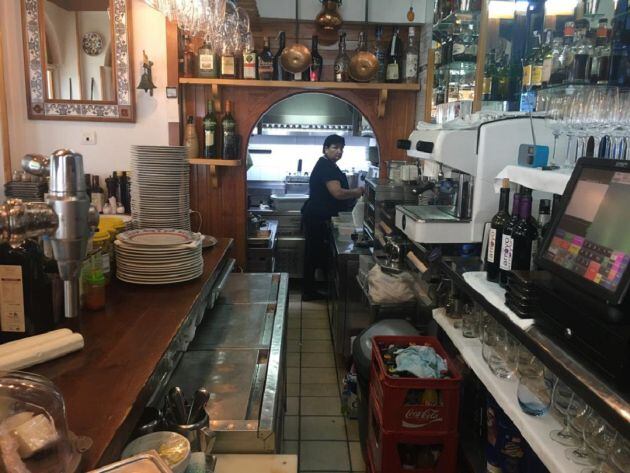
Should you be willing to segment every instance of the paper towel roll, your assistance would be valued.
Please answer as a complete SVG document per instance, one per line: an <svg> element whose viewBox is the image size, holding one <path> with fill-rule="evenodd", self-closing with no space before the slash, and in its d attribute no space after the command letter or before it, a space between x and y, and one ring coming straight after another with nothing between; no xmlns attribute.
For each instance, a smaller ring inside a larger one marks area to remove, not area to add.
<svg viewBox="0 0 630 473"><path fill-rule="evenodd" d="M67 328L65 329L61 329L55 330L39 335L28 337L23 339L10 342L0 345L0 358L6 354L10 354L23 349L37 346L44 343L70 335L74 332Z"/></svg>
<svg viewBox="0 0 630 473"><path fill-rule="evenodd" d="M73 333L34 346L30 346L0 356L0 370L6 371L23 369L38 364L60 357L72 352L83 348L84 344L84 340L81 334Z"/></svg>

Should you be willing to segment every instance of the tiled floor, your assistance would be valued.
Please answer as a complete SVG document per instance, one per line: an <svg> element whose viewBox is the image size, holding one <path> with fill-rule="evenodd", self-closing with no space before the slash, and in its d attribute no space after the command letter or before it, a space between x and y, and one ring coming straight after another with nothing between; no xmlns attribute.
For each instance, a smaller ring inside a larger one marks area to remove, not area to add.
<svg viewBox="0 0 630 473"><path fill-rule="evenodd" d="M292 291L290 295L287 340L288 349L287 364L287 409L284 428L284 453L295 453L299 455L299 465L300 473L311 472L364 472L365 468L358 438L358 425L356 420L348 420L342 415L340 394L341 372L334 357L328 315L325 301L302 303L300 291Z"/></svg>

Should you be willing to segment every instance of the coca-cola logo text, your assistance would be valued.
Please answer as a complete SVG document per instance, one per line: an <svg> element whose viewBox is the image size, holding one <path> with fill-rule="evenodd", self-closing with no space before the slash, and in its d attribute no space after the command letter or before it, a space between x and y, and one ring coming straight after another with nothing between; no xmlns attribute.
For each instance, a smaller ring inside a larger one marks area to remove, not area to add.
<svg viewBox="0 0 630 473"><path fill-rule="evenodd" d="M422 428L428 425L440 422L444 422L439 410L434 408L418 409L412 407L407 409L403 416L402 426L408 428Z"/></svg>

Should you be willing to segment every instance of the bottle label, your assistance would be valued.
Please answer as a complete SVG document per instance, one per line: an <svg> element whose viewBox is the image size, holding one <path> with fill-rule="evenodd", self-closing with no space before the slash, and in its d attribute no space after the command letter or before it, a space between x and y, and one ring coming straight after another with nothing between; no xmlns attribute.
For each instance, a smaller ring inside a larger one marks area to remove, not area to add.
<svg viewBox="0 0 630 473"><path fill-rule="evenodd" d="M442 54L441 49L435 49L434 52L434 64L436 65L440 65L442 61Z"/></svg>
<svg viewBox="0 0 630 473"><path fill-rule="evenodd" d="M205 145L206 147L210 147L214 145L214 133L210 130L206 130L204 131Z"/></svg>
<svg viewBox="0 0 630 473"><path fill-rule="evenodd" d="M543 66L541 65L536 65L531 68L531 85L534 86L542 86Z"/></svg>
<svg viewBox="0 0 630 473"><path fill-rule="evenodd" d="M0 265L0 330L7 332L26 332L22 268L18 265Z"/></svg>
<svg viewBox="0 0 630 473"><path fill-rule="evenodd" d="M542 70L542 83L549 83L550 81L552 70L553 63L553 59L551 58L546 58L543 63Z"/></svg>
<svg viewBox="0 0 630 473"><path fill-rule="evenodd" d="M486 95L490 95L492 92L492 78L490 77L484 77L483 84L483 94Z"/></svg>
<svg viewBox="0 0 630 473"><path fill-rule="evenodd" d="M222 56L221 59L221 71L222 75L226 75L231 76L235 75L235 58L232 56Z"/></svg>
<svg viewBox="0 0 630 473"><path fill-rule="evenodd" d="M110 272L110 257L109 253L105 253L103 254L102 255L102 270L105 274Z"/></svg>
<svg viewBox="0 0 630 473"><path fill-rule="evenodd" d="M514 241L512 237L507 235L503 235L502 240L500 262L500 269L508 271L512 268L513 249L514 245Z"/></svg>
<svg viewBox="0 0 630 473"><path fill-rule="evenodd" d="M256 53L247 53L243 55L243 79L256 79Z"/></svg>
<svg viewBox="0 0 630 473"><path fill-rule="evenodd" d="M302 73L294 73L293 76L293 80L296 81L301 81L302 79Z"/></svg>
<svg viewBox="0 0 630 473"><path fill-rule="evenodd" d="M344 64L338 62L334 64L335 81L340 82L345 81L346 75L346 69Z"/></svg>
<svg viewBox="0 0 630 473"><path fill-rule="evenodd" d="M394 63L392 63L387 65L386 74L386 79L389 80L398 80L399 78L399 71L398 64Z"/></svg>
<svg viewBox="0 0 630 473"><path fill-rule="evenodd" d="M537 239L533 239L531 245L531 250L530 265L529 270L532 271L535 269L535 262L538 252L538 248L539 248Z"/></svg>
<svg viewBox="0 0 630 473"><path fill-rule="evenodd" d="M267 61L259 58L258 64L258 68L259 78L263 80L271 80L273 76L273 61Z"/></svg>
<svg viewBox="0 0 630 473"><path fill-rule="evenodd" d="M496 240L497 233L496 229L490 229L488 245L487 262L491 263L495 262Z"/></svg>
<svg viewBox="0 0 630 473"><path fill-rule="evenodd" d="M418 76L418 58L416 54L409 54L406 56L405 71L405 78L414 79Z"/></svg>
<svg viewBox="0 0 630 473"><path fill-rule="evenodd" d="M214 71L215 67L215 56L212 54L199 54L199 67L200 71L205 72L209 72Z"/></svg>
<svg viewBox="0 0 630 473"><path fill-rule="evenodd" d="M528 87L531 85L532 73L532 69L531 65L528 65L523 67L523 73L522 86L524 87Z"/></svg>

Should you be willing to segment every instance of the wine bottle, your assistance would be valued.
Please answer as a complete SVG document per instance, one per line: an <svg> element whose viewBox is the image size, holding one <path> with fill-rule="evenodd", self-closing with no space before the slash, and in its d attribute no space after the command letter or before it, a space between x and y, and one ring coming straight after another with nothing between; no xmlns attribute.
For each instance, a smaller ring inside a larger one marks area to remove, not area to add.
<svg viewBox="0 0 630 473"><path fill-rule="evenodd" d="M573 66L569 75L569 81L573 83L586 83L588 80L588 73L591 69L591 62L593 54L593 48L589 38L586 37L589 23L588 20L581 20L576 23L576 29L574 45L574 53Z"/></svg>
<svg viewBox="0 0 630 473"><path fill-rule="evenodd" d="M279 48L275 55L273 59L273 79L281 81L284 80L290 80L289 73L282 68L281 59L281 54L285 48L286 42L286 36L284 31L280 31L278 36L279 40Z"/></svg>
<svg viewBox="0 0 630 473"><path fill-rule="evenodd" d="M378 70L373 81L378 82L385 82L386 74L386 52L382 37L383 35L383 26L377 26L375 32L375 41L374 45L373 52L377 59L378 63Z"/></svg>
<svg viewBox="0 0 630 473"><path fill-rule="evenodd" d="M550 83L553 66L553 30L545 30L545 40L541 55L542 55L542 86L546 86Z"/></svg>
<svg viewBox="0 0 630 473"><path fill-rule="evenodd" d="M505 224L503 228L501 243L501 247L499 265L500 271L499 278L499 282L502 287L507 286L507 275L512 268L513 252L513 246L514 242L512 236L513 230L519 219L519 213L521 196L520 193L514 195L513 200L512 213L510 218Z"/></svg>
<svg viewBox="0 0 630 473"><path fill-rule="evenodd" d="M238 139L236 133L236 123L231 113L232 111L232 103L228 100L225 107L225 114L221 123L223 132L222 153L222 159L231 160L238 160Z"/></svg>
<svg viewBox="0 0 630 473"><path fill-rule="evenodd" d="M334 78L335 82L347 82L349 79L349 58L346 51L346 32L341 32L339 39L339 51L334 63Z"/></svg>
<svg viewBox="0 0 630 473"><path fill-rule="evenodd" d="M247 37L243 51L242 56L242 68L241 77L244 79L254 80L257 79L257 54L254 48L253 39L251 33L247 33Z"/></svg>
<svg viewBox="0 0 630 473"><path fill-rule="evenodd" d="M318 53L318 35L312 36L311 59L311 63L308 70L309 76L309 80L312 82L317 82L321 80L322 71L323 67L323 60L322 56Z"/></svg>
<svg viewBox="0 0 630 473"><path fill-rule="evenodd" d="M217 65L215 50L213 49L208 36L206 36L203 45L199 48L197 56L198 62L197 72L199 77L203 77L214 78L218 77L219 73Z"/></svg>
<svg viewBox="0 0 630 473"><path fill-rule="evenodd" d="M527 189L521 196L519 204L519 220L515 226L512 233L513 245L513 256L511 269L529 271L533 269L535 257L537 253L538 243L538 230L536 225L532 218L532 199L531 190Z"/></svg>
<svg viewBox="0 0 630 473"><path fill-rule="evenodd" d="M258 77L259 80L273 80L274 76L274 56L270 48L269 38L264 36L264 43L263 48L260 53L257 57Z"/></svg>
<svg viewBox="0 0 630 473"><path fill-rule="evenodd" d="M193 49L192 39L189 35L185 35L184 38L185 47L184 48L183 57L184 77L191 77L194 75L195 65L195 55Z"/></svg>
<svg viewBox="0 0 630 473"><path fill-rule="evenodd" d="M204 145L203 158L217 158L217 142L216 138L217 128L217 119L213 107L213 101L208 99L207 106L207 112L203 119L204 139Z"/></svg>
<svg viewBox="0 0 630 473"><path fill-rule="evenodd" d="M574 50L573 46L575 31L575 23L571 21L567 21L564 25L563 34L563 49L559 59L561 66L561 71L559 71L561 82L570 81L569 76L573 66L574 56Z"/></svg>
<svg viewBox="0 0 630 473"><path fill-rule="evenodd" d="M501 254L501 245L503 234L503 229L510 217L508 212L510 192L509 180L504 178L500 192L499 209L491 221L485 266L487 273L487 280L498 283L500 270L499 265Z"/></svg>
<svg viewBox="0 0 630 473"><path fill-rule="evenodd" d="M408 40L405 56L405 70L404 79L406 83L418 83L418 63L419 51L415 35L415 27L409 27Z"/></svg>
<svg viewBox="0 0 630 473"><path fill-rule="evenodd" d="M399 29L396 25L393 30L393 35L388 50L387 57L386 78L386 82L396 83L402 81L402 43L399 34Z"/></svg>
<svg viewBox="0 0 630 473"><path fill-rule="evenodd" d="M535 30L534 35L534 43L531 60L531 71L530 84L532 89L536 90L542 87L544 60L543 44L541 36L539 32Z"/></svg>
<svg viewBox="0 0 630 473"><path fill-rule="evenodd" d="M100 176L92 176L91 191L91 203L95 206L96 210L100 213L102 212L105 201L105 196L103 188L100 185Z"/></svg>
<svg viewBox="0 0 630 473"><path fill-rule="evenodd" d="M198 139L193 116L189 116L187 119L187 123L184 130L184 142L183 144L186 149L188 159L194 159L199 157L199 146ZM114 175L114 180L117 181L117 178Z"/></svg>
<svg viewBox="0 0 630 473"><path fill-rule="evenodd" d="M626 87L630 87L630 9L628 0L618 0L613 23L612 43L610 60L609 79L609 84L615 86Z"/></svg>

